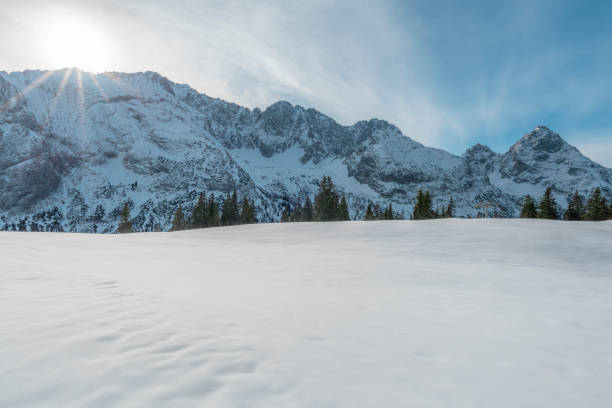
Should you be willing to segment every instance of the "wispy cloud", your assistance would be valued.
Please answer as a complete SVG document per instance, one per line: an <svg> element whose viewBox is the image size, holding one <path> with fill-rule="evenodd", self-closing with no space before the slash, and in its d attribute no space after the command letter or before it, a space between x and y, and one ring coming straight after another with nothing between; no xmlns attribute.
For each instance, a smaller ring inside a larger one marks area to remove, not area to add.
<svg viewBox="0 0 612 408"><path fill-rule="evenodd" d="M575 145L581 152L583 154L598 163L609 168L612 168L612 130L604 130L591 133L578 133L569 140L569 142Z"/></svg>
<svg viewBox="0 0 612 408"><path fill-rule="evenodd" d="M612 29L604 22L612 7L603 3L586 8L574 2L527 2L500 5L482 1L453 2L397 1L234 1L146 0L118 1L31 0L0 12L32 30L40 30L46 17L68 12L92 19L112 42L113 53L109 68L121 71L154 70L208 94L260 109L280 99L321 110L346 125L376 116L396 124L406 134L423 143L459 152L477 141L502 151L535 125L546 124L565 137L586 142L586 134L595 129L612 129L612 95L607 91L612 85L608 72L612 56ZM24 53L36 39L24 33L20 44L1 43L4 26L0 31L0 66L10 70L45 66L35 53Z"/></svg>

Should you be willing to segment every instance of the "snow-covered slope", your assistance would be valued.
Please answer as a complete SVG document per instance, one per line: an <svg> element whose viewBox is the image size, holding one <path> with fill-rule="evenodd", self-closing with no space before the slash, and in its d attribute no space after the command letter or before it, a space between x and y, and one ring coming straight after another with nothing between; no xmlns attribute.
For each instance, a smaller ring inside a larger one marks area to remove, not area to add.
<svg viewBox="0 0 612 408"><path fill-rule="evenodd" d="M5 407L408 407L608 407L612 398L612 222L565 223L539 220L453 220L340 223L269 224L167 233L112 235L0 232L0 406Z"/></svg>
<svg viewBox="0 0 612 408"><path fill-rule="evenodd" d="M262 221L277 220L283 207L315 193L317 179L330 174L343 192L347 193L352 217L361 217L368 200L384 205L392 201L396 209L410 212L418 188L430 190L436 206L445 205L451 196L457 201L457 215L475 215L474 203L482 200L497 201L500 216L516 216L523 194L540 194L551 185L561 206L566 206L568 196L577 188L584 192L599 184L608 198L612 197L612 171L589 160L548 129L539 126L501 156L478 144L459 157L438 149L426 147L404 135L395 126L375 119L344 127L317 111L279 101L263 111L252 110L198 93L186 85L176 84L155 73L109 73L96 75L74 70L0 73L0 229L27 228L78 231L114 231L122 202L132 203L133 223L138 230L167 229L174 209L181 203L188 212L200 190L221 195L235 188L256 201Z"/></svg>

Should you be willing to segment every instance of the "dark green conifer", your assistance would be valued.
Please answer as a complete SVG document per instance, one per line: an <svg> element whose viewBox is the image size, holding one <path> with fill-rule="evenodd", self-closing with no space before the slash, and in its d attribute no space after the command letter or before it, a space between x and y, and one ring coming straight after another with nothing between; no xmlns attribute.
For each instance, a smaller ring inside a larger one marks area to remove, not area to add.
<svg viewBox="0 0 612 408"><path fill-rule="evenodd" d="M314 212L313 217L315 221L333 221L337 220L339 212L339 201L335 186L329 176L324 176L320 182L317 194L315 197L314 206Z"/></svg>
<svg viewBox="0 0 612 408"><path fill-rule="evenodd" d="M257 223L254 204L249 201L247 197L244 197L242 201L242 208L240 214L240 224L248 224Z"/></svg>
<svg viewBox="0 0 612 408"><path fill-rule="evenodd" d="M232 208L231 215L231 224L229 225L234 225L239 224L240 218L240 210L237 193L236 189L233 190L231 201Z"/></svg>
<svg viewBox="0 0 612 408"><path fill-rule="evenodd" d="M294 207L290 217L292 222L301 222L303 218L303 209L301 204L299 200L298 200Z"/></svg>
<svg viewBox="0 0 612 408"><path fill-rule="evenodd" d="M307 196L303 209L303 213L302 220L308 222L313 221L313 213L314 211L312 202L309 196Z"/></svg>
<svg viewBox="0 0 612 408"><path fill-rule="evenodd" d="M233 225L233 221L235 218L233 211L234 209L234 205L232 202L232 197L228 191L223 202L222 208L221 219L221 225Z"/></svg>
<svg viewBox="0 0 612 408"><path fill-rule="evenodd" d="M175 212L172 223L171 230L172 231L180 231L186 229L188 224L187 223L184 216L184 215L181 204L179 206Z"/></svg>
<svg viewBox="0 0 612 408"><path fill-rule="evenodd" d="M211 193L208 200L207 205L207 215L206 217L208 227L215 227L220 225L220 221L219 208L218 203L213 193Z"/></svg>
<svg viewBox="0 0 612 408"><path fill-rule="evenodd" d="M343 194L338 208L339 216L338 215L338 220L342 221L346 221L350 220L350 216L348 208L348 206L345 194Z"/></svg>
<svg viewBox="0 0 612 408"><path fill-rule="evenodd" d="M566 220L573 221L577 221L582 220L583 216L584 209L583 198L579 193L577 189L569 202L567 210L564 217Z"/></svg>
<svg viewBox="0 0 612 408"><path fill-rule="evenodd" d="M191 221L190 223L192 228L203 228L208 226L208 220L206 202L206 196L204 192L199 194L198 200L192 211Z"/></svg>
<svg viewBox="0 0 612 408"><path fill-rule="evenodd" d="M120 218L120 222L118 228L118 232L121 233L128 233L133 232L131 220L130 222L130 207L129 202L125 202L123 207L122 210Z"/></svg>
<svg viewBox="0 0 612 408"><path fill-rule="evenodd" d="M608 207L605 198L601 194L601 190L597 186L591 194L587 203L585 210L584 219L591 221L600 221L609 219Z"/></svg>
<svg viewBox="0 0 612 408"><path fill-rule="evenodd" d="M281 215L281 222L290 222L291 220L291 211L289 206L287 204L283 210L282 214Z"/></svg>
<svg viewBox="0 0 612 408"><path fill-rule="evenodd" d="M366 221L370 221L375 220L375 216L373 211L371 203L368 203L365 214L364 220Z"/></svg>
<svg viewBox="0 0 612 408"><path fill-rule="evenodd" d="M450 218L454 217L455 209L455 204L453 198L454 197L451 197L445 211L444 217Z"/></svg>
<svg viewBox="0 0 612 408"><path fill-rule="evenodd" d="M531 197L530 195L526 195L523 201L523 204L521 210L520 217L523 218L536 218L537 216L537 211L535 202Z"/></svg>
<svg viewBox="0 0 612 408"><path fill-rule="evenodd" d="M550 187L548 187L540 201L538 208L537 217L543 219L558 219L558 213L556 203L554 198L552 195L552 191Z"/></svg>
<svg viewBox="0 0 612 408"><path fill-rule="evenodd" d="M383 219L386 220L392 220L394 219L394 215L392 205L390 202L389 204L385 210L383 215Z"/></svg>
<svg viewBox="0 0 612 408"><path fill-rule="evenodd" d="M434 218L436 214L435 213L432 208L432 199L430 194L427 190L424 194L422 190L419 190L417 194L416 201L415 205L413 210L412 219L417 220Z"/></svg>

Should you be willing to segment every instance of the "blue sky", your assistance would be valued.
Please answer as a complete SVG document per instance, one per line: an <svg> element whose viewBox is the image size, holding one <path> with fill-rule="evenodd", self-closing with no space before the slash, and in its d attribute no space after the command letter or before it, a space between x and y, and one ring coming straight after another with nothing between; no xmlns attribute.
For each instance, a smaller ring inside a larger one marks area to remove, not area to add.
<svg viewBox="0 0 612 408"><path fill-rule="evenodd" d="M144 1L0 0L0 70L10 71L31 68L60 68L61 62L48 60L43 39L48 26L77 20L99 33L107 45L103 62L92 70L142 71L155 70L178 82L188 83L201 92L251 107L264 107L280 99L315 108L345 124L376 117L395 123L405 134L425 144L440 147L458 154L478 141L501 153L536 125L545 124L600 163L612 167L612 29L612 2L546 1L317 1L215 1L178 0Z"/></svg>

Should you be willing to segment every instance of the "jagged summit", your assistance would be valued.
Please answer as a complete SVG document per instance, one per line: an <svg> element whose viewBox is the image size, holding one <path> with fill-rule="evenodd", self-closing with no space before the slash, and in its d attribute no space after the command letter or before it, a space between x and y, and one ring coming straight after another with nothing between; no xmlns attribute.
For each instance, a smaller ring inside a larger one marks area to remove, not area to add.
<svg viewBox="0 0 612 408"><path fill-rule="evenodd" d="M20 73L0 73L0 229L34 223L47 230L113 232L123 203L130 202L136 230L167 229L174 209L181 203L187 215L201 190L221 196L235 188L255 200L262 221L278 220L283 208L314 194L321 176L330 175L347 196L352 217L360 218L369 201L410 213L418 189L431 191L437 208L454 198L458 215L475 215L474 203L486 199L498 203L497 216L517 216L523 194L535 195L552 185L562 207L567 204L565 198L577 188L584 192L599 185L607 198L612 197L612 171L590 161L548 128L540 126L523 137L506 154L497 154L479 143L460 156L425 146L403 135L395 125L374 118L345 127L319 111L280 101L263 110L247 108L202 94L153 72L92 74L68 69L59 71L31 71Z"/></svg>
<svg viewBox="0 0 612 408"><path fill-rule="evenodd" d="M564 148L573 147L566 142L561 136L544 126L537 126L534 130L526 134L509 149L512 150L519 154L523 150L529 149L535 151L550 153L557 152Z"/></svg>

